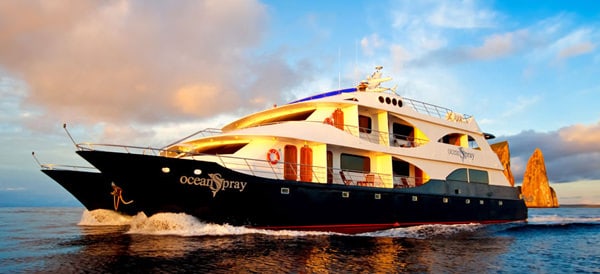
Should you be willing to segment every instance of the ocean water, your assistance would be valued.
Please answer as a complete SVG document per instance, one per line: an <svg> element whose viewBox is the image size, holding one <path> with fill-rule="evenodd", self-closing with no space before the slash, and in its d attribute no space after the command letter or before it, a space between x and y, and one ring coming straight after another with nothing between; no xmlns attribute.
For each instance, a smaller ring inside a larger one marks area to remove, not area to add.
<svg viewBox="0 0 600 274"><path fill-rule="evenodd" d="M358 235L257 230L223 225L205 224L186 214L159 214L149 217L142 214L126 216L103 210L87 211L82 208L0 208L0 273L262 273L541 273L600 273L600 208L569 207L553 209L530 209L528 222L496 225L432 225L395 229Z"/></svg>

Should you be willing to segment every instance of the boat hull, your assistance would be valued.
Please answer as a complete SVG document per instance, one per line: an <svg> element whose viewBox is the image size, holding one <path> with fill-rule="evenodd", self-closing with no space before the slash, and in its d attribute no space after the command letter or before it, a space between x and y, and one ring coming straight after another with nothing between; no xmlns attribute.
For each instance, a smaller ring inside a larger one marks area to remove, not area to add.
<svg viewBox="0 0 600 274"><path fill-rule="evenodd" d="M54 180L77 199L87 210L105 209L110 210L115 210L116 198L112 193L114 190L111 185L111 181L98 172L93 172L77 170L57 169L42 169L42 172ZM133 205L132 206L117 208L120 212L131 215L141 211L137 206Z"/></svg>
<svg viewBox="0 0 600 274"><path fill-rule="evenodd" d="M233 171L211 162L135 154L88 150L76 152L101 171L103 175L122 189L122 194L135 202L121 207L134 207L143 211L148 216L161 212L182 212L198 217L201 221L259 228L300 230L329 231L345 233L358 233L398 227L426 224L493 223L526 220L527 210L517 188L432 180L420 187L400 189L394 189L312 183L263 178Z"/></svg>

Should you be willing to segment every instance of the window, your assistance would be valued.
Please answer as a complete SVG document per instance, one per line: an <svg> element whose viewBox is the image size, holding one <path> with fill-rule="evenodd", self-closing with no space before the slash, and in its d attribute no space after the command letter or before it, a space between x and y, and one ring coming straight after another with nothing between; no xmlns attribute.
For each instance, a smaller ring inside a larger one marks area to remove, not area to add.
<svg viewBox="0 0 600 274"><path fill-rule="evenodd" d="M489 184L488 172L483 170L471 169L461 168L454 171L446 177L446 180L451 181L458 181L474 183L478 183Z"/></svg>
<svg viewBox="0 0 600 274"><path fill-rule="evenodd" d="M457 181L468 182L467 171L467 169L466 168L462 168L460 169L455 170L445 178L447 179L445 180L452 181Z"/></svg>
<svg viewBox="0 0 600 274"><path fill-rule="evenodd" d="M488 173L487 171L473 169L469 169L469 181L473 183L480 183L489 184L489 180Z"/></svg>
<svg viewBox="0 0 600 274"><path fill-rule="evenodd" d="M372 121L370 117L362 115L359 115L359 131L363 133L369 133L369 135L372 131Z"/></svg>
<svg viewBox="0 0 600 274"><path fill-rule="evenodd" d="M233 154L248 144L249 143L238 143L236 144L225 144L214 146L210 146L201 148L194 150L194 154L209 154L213 155L222 154Z"/></svg>
<svg viewBox="0 0 600 274"><path fill-rule="evenodd" d="M370 172L370 159L371 158L362 156L349 154L343 154L345 153L341 154L341 169L346 170L355 171Z"/></svg>

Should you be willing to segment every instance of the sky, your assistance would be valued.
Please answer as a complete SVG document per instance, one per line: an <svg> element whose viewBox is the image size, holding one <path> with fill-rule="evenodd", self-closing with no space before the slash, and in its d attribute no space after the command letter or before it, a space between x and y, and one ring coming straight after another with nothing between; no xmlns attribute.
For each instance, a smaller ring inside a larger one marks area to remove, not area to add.
<svg viewBox="0 0 600 274"><path fill-rule="evenodd" d="M7 0L0 4L0 206L61 205L79 205L73 197L40 171L32 153L44 164L89 165L74 153L75 147L63 129L64 122L76 142L111 143L159 147L203 128L220 127L241 116L321 92L354 86L380 64L401 96L443 106L475 117L483 131L495 134L497 141L508 141L511 151L511 167L517 183L521 182L528 159L537 147L542 150L551 186L556 189L560 204L600 203L600 1L353 1L230 1L226 0L170 1L79 1Z"/></svg>

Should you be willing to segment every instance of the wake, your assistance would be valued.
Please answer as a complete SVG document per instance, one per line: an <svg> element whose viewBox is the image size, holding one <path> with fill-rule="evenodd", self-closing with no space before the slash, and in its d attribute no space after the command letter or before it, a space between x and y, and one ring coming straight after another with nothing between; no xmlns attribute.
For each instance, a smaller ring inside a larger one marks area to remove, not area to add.
<svg viewBox="0 0 600 274"><path fill-rule="evenodd" d="M487 225L477 224L437 225L425 225L397 228L373 232L351 235L328 232L294 231L290 230L274 230L256 229L225 224L222 225L204 222L190 215L183 213L159 213L149 217L142 213L132 216L121 214L111 210L104 210L100 209L91 211L84 210L79 226L90 227L117 226L123 228L129 234L155 235L196 236L221 236L259 234L275 236L300 237L309 236L334 235L352 237L381 237L423 239L446 237L459 237L472 235L480 233L487 233L513 229L527 224L523 222L504 224Z"/></svg>

